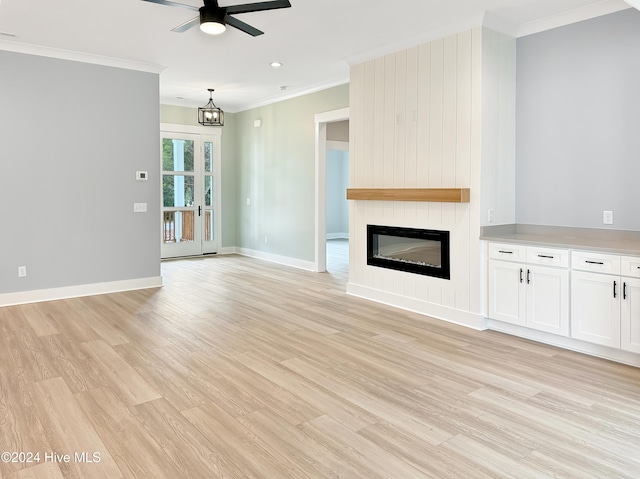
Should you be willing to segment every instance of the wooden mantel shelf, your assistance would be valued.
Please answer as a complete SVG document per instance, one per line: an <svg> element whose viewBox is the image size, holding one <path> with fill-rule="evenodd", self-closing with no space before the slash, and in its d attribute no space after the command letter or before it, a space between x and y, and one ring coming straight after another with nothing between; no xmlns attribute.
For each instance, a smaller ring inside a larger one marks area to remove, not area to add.
<svg viewBox="0 0 640 479"><path fill-rule="evenodd" d="M370 200L395 201L443 202L466 203L470 201L470 188L347 188L347 200Z"/></svg>

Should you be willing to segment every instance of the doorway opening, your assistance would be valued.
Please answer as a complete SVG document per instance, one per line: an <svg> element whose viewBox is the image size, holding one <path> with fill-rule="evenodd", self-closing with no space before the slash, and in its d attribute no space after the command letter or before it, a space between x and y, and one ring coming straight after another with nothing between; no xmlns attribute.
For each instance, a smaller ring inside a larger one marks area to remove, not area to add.
<svg viewBox="0 0 640 479"><path fill-rule="evenodd" d="M348 130L349 108L320 113L315 116L316 130L316 175L315 254L315 270L319 272L327 271L327 259L330 255L332 268L347 273L349 252L348 243L348 207L346 201L346 188L348 181ZM345 166L347 170L346 175L344 171ZM338 174L335 170L343 172ZM332 224L327 224L330 219Z"/></svg>
<svg viewBox="0 0 640 479"><path fill-rule="evenodd" d="M217 253L218 247L218 239L220 235L220 216L219 212L220 198L220 132L215 130L200 134L163 130L161 136L162 188L161 192L162 206L161 259Z"/></svg>

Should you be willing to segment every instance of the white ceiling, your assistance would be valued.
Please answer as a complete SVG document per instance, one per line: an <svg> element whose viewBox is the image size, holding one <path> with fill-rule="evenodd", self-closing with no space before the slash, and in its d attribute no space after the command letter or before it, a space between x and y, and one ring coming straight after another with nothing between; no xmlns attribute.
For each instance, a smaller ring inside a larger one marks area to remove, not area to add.
<svg viewBox="0 0 640 479"><path fill-rule="evenodd" d="M195 16L197 12L135 0L0 0L0 49L48 55L160 72L160 103L187 106L203 106L208 99L207 88L215 88L214 102L224 110L233 112L334 85L348 82L349 64L480 25L484 19L486 25L519 36L627 8L623 0L293 0L291 8L238 15L237 18L264 31L264 35L252 37L233 28L218 36L207 36L196 27L184 33L173 33L171 29ZM219 0L221 6L253 2L246 0ZM180 3L201 6L200 0L179 0ZM284 63L278 70L269 66L274 60Z"/></svg>

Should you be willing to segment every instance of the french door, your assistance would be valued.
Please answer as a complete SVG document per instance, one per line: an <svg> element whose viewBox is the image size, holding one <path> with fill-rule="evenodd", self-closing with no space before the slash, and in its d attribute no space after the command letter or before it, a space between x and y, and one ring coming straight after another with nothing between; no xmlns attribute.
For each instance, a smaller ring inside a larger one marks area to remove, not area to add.
<svg viewBox="0 0 640 479"><path fill-rule="evenodd" d="M165 258L200 255L218 252L219 224L219 207L220 135L218 131L210 135L205 135L171 132L161 132L162 170L162 208L161 257Z"/></svg>

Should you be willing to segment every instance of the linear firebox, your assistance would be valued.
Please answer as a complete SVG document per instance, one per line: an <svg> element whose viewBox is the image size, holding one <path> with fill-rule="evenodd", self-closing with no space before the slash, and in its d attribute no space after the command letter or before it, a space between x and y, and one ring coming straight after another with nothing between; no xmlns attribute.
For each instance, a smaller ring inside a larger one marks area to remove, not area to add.
<svg viewBox="0 0 640 479"><path fill-rule="evenodd" d="M373 225L367 225L367 264L369 265L436 277L450 280L450 257L449 232L445 231Z"/></svg>

